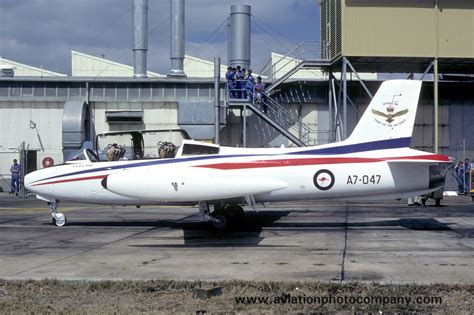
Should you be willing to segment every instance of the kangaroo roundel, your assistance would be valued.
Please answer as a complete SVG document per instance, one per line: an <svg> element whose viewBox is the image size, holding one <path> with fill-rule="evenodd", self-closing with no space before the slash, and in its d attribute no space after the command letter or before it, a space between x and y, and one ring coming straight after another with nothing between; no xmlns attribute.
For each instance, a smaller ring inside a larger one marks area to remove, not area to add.
<svg viewBox="0 0 474 315"><path fill-rule="evenodd" d="M313 178L314 185L320 190L324 190L322 191L328 190L332 188L335 182L335 178L332 172L328 170L324 169L322 169L315 173L315 174Z"/></svg>

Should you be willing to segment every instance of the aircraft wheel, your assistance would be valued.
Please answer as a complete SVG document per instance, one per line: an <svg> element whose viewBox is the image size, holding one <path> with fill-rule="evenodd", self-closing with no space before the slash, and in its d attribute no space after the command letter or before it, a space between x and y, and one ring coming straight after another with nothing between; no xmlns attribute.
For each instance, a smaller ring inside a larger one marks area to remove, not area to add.
<svg viewBox="0 0 474 315"><path fill-rule="evenodd" d="M227 220L225 216L223 215L214 215L213 217L219 221L212 221L214 227L219 230L225 229L227 226Z"/></svg>
<svg viewBox="0 0 474 315"><path fill-rule="evenodd" d="M225 226L219 229L227 228L226 229L238 228L242 224L245 213L243 209L240 205L234 204L228 204L223 207L222 206L214 207L214 211L210 215L214 217L219 219L224 218L225 220ZM217 229L218 228L215 223L214 225ZM220 226L223 224L217 224Z"/></svg>
<svg viewBox="0 0 474 315"><path fill-rule="evenodd" d="M52 223L59 227L65 226L67 223L67 219L65 215L61 213L57 213L56 212L55 217L52 218Z"/></svg>
<svg viewBox="0 0 474 315"><path fill-rule="evenodd" d="M440 206L441 204L441 200L442 199L438 198L436 199L435 200L435 206Z"/></svg>

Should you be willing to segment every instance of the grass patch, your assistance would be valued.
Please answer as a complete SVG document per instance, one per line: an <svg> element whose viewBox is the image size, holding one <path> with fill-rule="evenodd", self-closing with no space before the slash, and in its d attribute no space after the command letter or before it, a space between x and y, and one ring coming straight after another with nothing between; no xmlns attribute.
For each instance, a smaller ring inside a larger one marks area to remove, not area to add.
<svg viewBox="0 0 474 315"><path fill-rule="evenodd" d="M39 281L30 280L0 281L0 310L4 313L65 313L69 314L88 313L116 313L120 314L143 313L166 313L175 312L195 313L201 309L209 313L223 312L256 313L361 312L411 312L467 314L474 312L474 285L461 285L439 284L426 285L408 284L386 284L351 282L342 284L312 281L300 282L246 281L228 281L208 282L161 280L137 281L64 281L47 279ZM194 297L192 289L200 286L204 287L215 286L222 286L222 294L203 300Z"/></svg>

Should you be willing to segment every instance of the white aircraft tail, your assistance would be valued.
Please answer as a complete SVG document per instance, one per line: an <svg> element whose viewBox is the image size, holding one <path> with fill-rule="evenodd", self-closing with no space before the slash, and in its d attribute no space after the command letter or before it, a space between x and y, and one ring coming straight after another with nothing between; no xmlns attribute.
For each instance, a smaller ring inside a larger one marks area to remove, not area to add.
<svg viewBox="0 0 474 315"><path fill-rule="evenodd" d="M349 138L343 142L350 143L363 143L388 140L393 139L399 139L403 146L408 146L412 136L422 81L408 80L391 80L383 82L379 89L359 121Z"/></svg>

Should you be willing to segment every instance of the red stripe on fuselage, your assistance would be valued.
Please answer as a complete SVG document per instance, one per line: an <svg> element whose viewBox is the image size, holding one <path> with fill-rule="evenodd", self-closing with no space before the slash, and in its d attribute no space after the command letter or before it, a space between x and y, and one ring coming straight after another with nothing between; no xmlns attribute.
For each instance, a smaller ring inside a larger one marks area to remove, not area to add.
<svg viewBox="0 0 474 315"><path fill-rule="evenodd" d="M449 157L447 156L433 154L431 155L426 155L412 156L398 157L384 158L382 159L386 161L395 160L428 160L444 162L449 162Z"/></svg>
<svg viewBox="0 0 474 315"><path fill-rule="evenodd" d="M65 183L69 182L82 181L87 180L102 179L108 176L109 175L96 175L98 176L94 176L75 178L61 180L53 181L42 183L36 184L32 186L39 186L51 184Z"/></svg>
<svg viewBox="0 0 474 315"><path fill-rule="evenodd" d="M197 167L219 169L223 170L238 169L261 168L274 167L297 166L327 164L355 163L364 163L377 162L381 161L380 159L366 158L299 158L295 159L269 160L259 160L247 162L238 162L220 163L195 166Z"/></svg>
<svg viewBox="0 0 474 315"><path fill-rule="evenodd" d="M392 158L359 158L355 157L339 158L302 158L292 159L270 160L258 160L247 162L237 162L219 163L195 166L195 167L219 169L222 170L245 169L274 167L297 166L328 164L343 164L366 163L380 162L394 160L431 160L448 162L450 157L438 155L421 155L419 156L391 157Z"/></svg>

